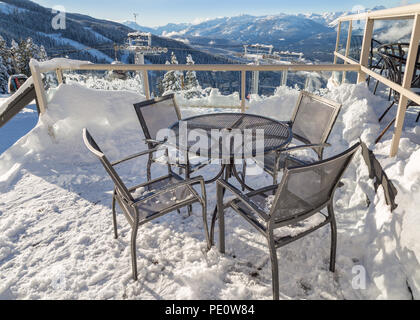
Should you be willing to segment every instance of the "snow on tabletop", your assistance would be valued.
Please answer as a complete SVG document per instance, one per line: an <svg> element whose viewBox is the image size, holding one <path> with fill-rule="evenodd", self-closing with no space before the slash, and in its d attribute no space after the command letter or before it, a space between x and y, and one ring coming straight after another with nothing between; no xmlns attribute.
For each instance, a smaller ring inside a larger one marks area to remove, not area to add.
<svg viewBox="0 0 420 320"><path fill-rule="evenodd" d="M266 240L233 211L226 211L226 255L219 254L215 247L207 253L200 207L195 205L191 217L185 211L169 214L140 227L137 244L139 281L131 280L130 247L130 228L122 214L118 214L119 240L113 239L111 209L112 182L96 158L89 153L82 142L81 129L86 126L111 161L145 149L142 133L132 104L145 98L133 92L92 90L75 84L60 85L52 94L46 114L42 115L36 127L0 156L0 299L271 299L271 268ZM392 133L385 134L383 142L374 147L373 141L380 131L376 119L388 101L371 94L364 84L340 86L320 93L344 105L329 140L334 146L326 149L326 157L345 150L361 137L375 153L398 189L397 208L392 214L386 204L381 187L377 196L360 153L356 155L343 179L344 186L336 191L334 202L338 227L338 240L336 274L328 272L330 231L327 226L278 250L280 277L280 298L288 299L412 299L407 282L415 298L420 298L420 278L419 273L420 241L418 216L420 185L418 126L413 125L415 116L408 116L398 156L390 160L388 155ZM291 88L280 88L272 98L253 97L249 102L249 112L258 113L284 120L289 119L299 93ZM145 180L146 172L145 159L139 159L116 168L124 180L130 186ZM354 289L351 284L360 265L366 269L366 289ZM246 178L255 187L271 184L271 176L260 175ZM207 186L209 213L215 207L215 184ZM212 110L196 108L185 109L180 102L183 117ZM167 166L156 164L152 167L153 177L166 174ZM208 166L201 174L208 178L217 172L217 166Z"/></svg>

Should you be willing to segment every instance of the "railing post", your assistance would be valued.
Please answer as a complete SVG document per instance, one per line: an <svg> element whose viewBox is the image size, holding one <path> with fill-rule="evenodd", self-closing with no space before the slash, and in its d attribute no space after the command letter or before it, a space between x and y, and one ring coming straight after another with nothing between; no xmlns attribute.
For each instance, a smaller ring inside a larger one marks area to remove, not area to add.
<svg viewBox="0 0 420 320"><path fill-rule="evenodd" d="M374 21L373 19L367 18L366 21L362 46L360 60L360 65L367 67L368 66L370 50L372 40ZM366 80L366 75L364 72L360 71L358 75L357 84Z"/></svg>
<svg viewBox="0 0 420 320"><path fill-rule="evenodd" d="M245 113L246 99L246 91L245 93L246 87L246 71L242 70L244 71L241 71L241 112L244 113Z"/></svg>
<svg viewBox="0 0 420 320"><path fill-rule="evenodd" d="M63 82L63 77L62 70L59 68L57 68L56 71L57 79L59 84L62 84Z"/></svg>
<svg viewBox="0 0 420 320"><path fill-rule="evenodd" d="M281 84L282 86L286 86L287 82L288 74L288 70L284 70L282 73L282 77Z"/></svg>
<svg viewBox="0 0 420 320"><path fill-rule="evenodd" d="M148 72L147 70L143 70L143 83L145 95L147 100L151 99L150 98L150 90L149 85Z"/></svg>
<svg viewBox="0 0 420 320"><path fill-rule="evenodd" d="M348 57L349 55L350 48L351 44L352 28L352 20L350 20L349 23L346 46L345 55L345 57ZM346 71L343 71L342 78L342 83L346 81ZM344 61L344 64L347 64L347 61Z"/></svg>
<svg viewBox="0 0 420 320"><path fill-rule="evenodd" d="M41 74L38 66L37 61L31 61L30 66L30 68L34 85L38 105L40 114L42 114L46 111L47 105L47 100L44 86L42 80Z"/></svg>
<svg viewBox="0 0 420 320"><path fill-rule="evenodd" d="M337 31L337 36L336 41L335 52L338 52L339 46L340 35L341 29L341 21L339 21ZM337 64L337 57L338 56L334 55L334 64Z"/></svg>
<svg viewBox="0 0 420 320"><path fill-rule="evenodd" d="M412 79L415 67L418 49L420 38L420 17L417 13L413 22L413 27L410 42L410 44L407 55L407 60L405 68L403 82L402 87L406 89L411 89ZM397 155L398 149L403 127L408 100L406 96L401 92L400 96L398 109L396 118L395 129L393 136L391 145L390 156L393 157Z"/></svg>

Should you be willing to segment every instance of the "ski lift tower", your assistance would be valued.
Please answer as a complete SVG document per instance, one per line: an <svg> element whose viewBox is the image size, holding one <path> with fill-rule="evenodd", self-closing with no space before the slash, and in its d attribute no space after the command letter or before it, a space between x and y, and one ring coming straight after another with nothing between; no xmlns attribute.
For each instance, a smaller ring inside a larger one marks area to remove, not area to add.
<svg viewBox="0 0 420 320"><path fill-rule="evenodd" d="M272 54L273 46L271 45L255 44L250 45L244 45L244 52L243 57L245 58L254 60L255 65L260 65L260 60L264 60L267 55L269 56ZM259 71L252 71L252 77L251 94L258 94L259 88Z"/></svg>
<svg viewBox="0 0 420 320"><path fill-rule="evenodd" d="M138 31L127 34L128 39L126 44L123 49L127 50L134 53L135 60L135 64L144 64L144 57L147 55L159 55L163 53L167 53L169 49L160 47L152 47L152 34ZM144 73L139 75L141 76L143 81L143 85L145 85L145 82L143 78Z"/></svg>

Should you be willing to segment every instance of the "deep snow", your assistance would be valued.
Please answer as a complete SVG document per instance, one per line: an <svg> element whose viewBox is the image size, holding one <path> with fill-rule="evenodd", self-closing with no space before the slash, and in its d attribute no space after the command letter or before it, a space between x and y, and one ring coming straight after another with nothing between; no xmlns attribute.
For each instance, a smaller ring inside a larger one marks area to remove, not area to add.
<svg viewBox="0 0 420 320"><path fill-rule="evenodd" d="M0 299L271 299L271 271L266 241L242 219L229 210L226 215L227 255L220 255L216 248L206 252L200 210L195 206L192 215L172 213L141 227L138 239L138 259L139 281L135 282L131 279L129 245L130 229L122 214L118 215L120 238L113 240L110 202L113 185L100 164L86 149L81 138L82 127L87 127L110 159L114 160L144 149L141 131L132 104L145 98L134 92L92 90L73 83L49 90L48 113L41 117L36 127L0 156ZM343 179L345 186L336 191L335 202L338 230L337 270L334 275L328 271L330 233L327 226L304 238L278 250L281 299L411 299L410 287L415 298L420 298L419 237L417 230L420 220L418 215L420 178L419 126L414 123L415 113L408 115L398 157L391 159L387 157L390 145L391 132L385 136L383 142L374 147L373 142L381 129L376 120L386 103L382 98L371 94L365 84L353 85L346 84L320 93L344 104L329 141L334 145L325 151L329 156L346 149L360 137L373 149L398 189L397 208L392 214L386 205L381 189L376 196L361 155L357 155ZM294 89L283 87L272 98L252 97L248 111L283 119L289 119L299 93ZM145 180L145 165L142 159L121 167L119 172L129 185ZM352 282L360 265L366 270L366 289L353 289ZM272 179L267 176L250 177L248 181L255 186L266 186ZM188 108L181 104L183 117L200 112L212 112L208 109ZM208 185L209 212L215 205L215 185ZM167 168L154 166L153 175L163 174ZM215 166L200 173L207 177L218 170Z"/></svg>

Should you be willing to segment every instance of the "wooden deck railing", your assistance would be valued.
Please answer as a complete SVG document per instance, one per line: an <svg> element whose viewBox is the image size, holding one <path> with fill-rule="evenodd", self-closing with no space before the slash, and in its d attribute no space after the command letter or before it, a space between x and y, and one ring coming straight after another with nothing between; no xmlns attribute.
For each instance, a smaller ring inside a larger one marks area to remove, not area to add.
<svg viewBox="0 0 420 320"><path fill-rule="evenodd" d="M408 99L420 104L420 96L414 93L410 88L420 36L420 4L341 17L338 19L337 38L333 64L297 64L255 65L233 64L211 65L167 65L153 65L87 64L71 68L71 70L94 70L109 71L114 70L143 72L144 86L146 98L150 98L148 71L168 71L172 70L189 71L235 71L241 73L241 111L245 113L245 106L246 72L259 71L281 71L285 72L302 71L315 72L324 71L343 72L343 80L346 76L346 72L352 71L358 73L358 82L365 81L367 74L401 94L390 153L391 156L396 156L402 131ZM373 32L374 20L413 19L413 28L405 73L403 83L399 84L391 81L368 68L369 53ZM56 72L58 81L62 84L64 70L70 70L70 67L58 66L58 68L45 67L41 66L31 66L40 111L44 112L47 106L46 94L41 82L41 73ZM356 61L349 57L350 41L352 33L352 20L366 20L360 60ZM338 52L341 28L344 21L350 21L347 37L346 49L344 55ZM337 59L342 59L345 64L337 64Z"/></svg>
<svg viewBox="0 0 420 320"><path fill-rule="evenodd" d="M420 96L411 90L411 85L416 61L420 38L420 4L406 6L351 15L338 18L334 23L338 24L336 45L334 55L334 64L336 64L338 59L343 60L345 64L358 65L360 69L357 82L362 82L366 80L366 76L370 76L385 85L400 93L400 97L391 146L390 154L391 158L397 154L399 143L403 128L408 100L414 101L415 103L420 105ZM368 64L374 26L374 22L378 20L403 20L412 18L413 22L409 49L407 55L407 60L402 84L394 82L368 68ZM357 21L360 20L365 20L364 32L360 57L360 61L356 61L349 57L350 42L352 34L352 21ZM344 55L338 52L342 25L345 21L349 22L346 46Z"/></svg>

